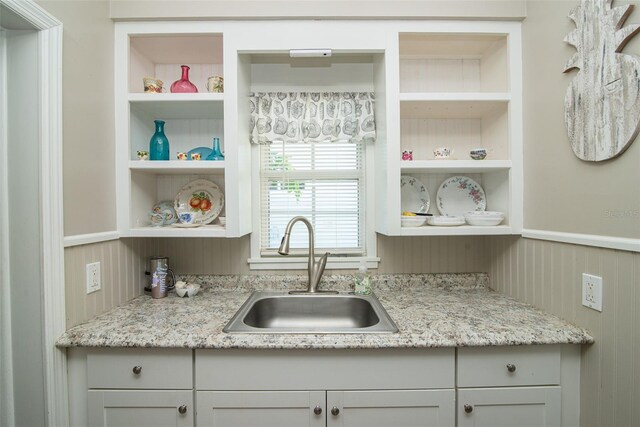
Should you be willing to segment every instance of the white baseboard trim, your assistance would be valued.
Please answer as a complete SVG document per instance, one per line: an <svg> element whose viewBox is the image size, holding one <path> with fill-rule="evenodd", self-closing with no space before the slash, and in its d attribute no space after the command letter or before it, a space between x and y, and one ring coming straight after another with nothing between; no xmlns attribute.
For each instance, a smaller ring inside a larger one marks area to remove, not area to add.
<svg viewBox="0 0 640 427"><path fill-rule="evenodd" d="M75 246L103 242L107 241L116 240L120 238L120 234L116 231L111 231L105 232L86 234L69 236L64 237L64 248Z"/></svg>
<svg viewBox="0 0 640 427"><path fill-rule="evenodd" d="M596 235L572 233L561 232L541 230L522 229L522 237L532 239L552 241L588 246L636 252L640 252L640 239L625 238Z"/></svg>

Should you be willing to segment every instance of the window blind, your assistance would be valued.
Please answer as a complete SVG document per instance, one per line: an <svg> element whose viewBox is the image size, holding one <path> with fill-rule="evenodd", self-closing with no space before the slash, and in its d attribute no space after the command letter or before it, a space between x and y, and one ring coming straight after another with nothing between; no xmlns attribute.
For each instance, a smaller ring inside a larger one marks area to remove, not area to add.
<svg viewBox="0 0 640 427"><path fill-rule="evenodd" d="M302 215L311 221L315 230L315 248L335 254L358 255L364 254L364 143L314 143L308 144L279 142L261 146L261 255L276 255L287 224L292 217ZM306 253L308 246L308 232L304 224L296 224L292 231L290 244L293 254Z"/></svg>

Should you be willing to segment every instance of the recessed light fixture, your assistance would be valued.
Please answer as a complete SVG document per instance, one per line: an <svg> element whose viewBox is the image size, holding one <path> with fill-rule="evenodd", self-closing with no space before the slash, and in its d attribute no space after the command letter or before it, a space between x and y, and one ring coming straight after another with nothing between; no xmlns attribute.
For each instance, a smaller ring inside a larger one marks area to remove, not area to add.
<svg viewBox="0 0 640 427"><path fill-rule="evenodd" d="M332 57L332 49L291 49L289 52L291 58L306 57Z"/></svg>

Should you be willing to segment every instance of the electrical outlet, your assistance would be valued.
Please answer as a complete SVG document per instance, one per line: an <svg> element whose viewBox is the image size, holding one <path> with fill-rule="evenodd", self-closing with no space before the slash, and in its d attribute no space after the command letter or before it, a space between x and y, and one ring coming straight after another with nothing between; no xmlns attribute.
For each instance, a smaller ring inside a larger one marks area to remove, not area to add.
<svg viewBox="0 0 640 427"><path fill-rule="evenodd" d="M93 262L95 263L86 264L86 293L88 294L97 291L101 289L101 281L100 262Z"/></svg>
<svg viewBox="0 0 640 427"><path fill-rule="evenodd" d="M601 277L583 273L582 276L582 305L595 310L602 312L602 290L603 282Z"/></svg>

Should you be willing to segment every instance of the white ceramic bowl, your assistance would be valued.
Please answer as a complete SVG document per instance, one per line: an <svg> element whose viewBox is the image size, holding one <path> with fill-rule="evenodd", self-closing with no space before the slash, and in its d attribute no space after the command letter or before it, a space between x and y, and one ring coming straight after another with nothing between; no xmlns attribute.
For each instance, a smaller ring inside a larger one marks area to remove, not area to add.
<svg viewBox="0 0 640 427"><path fill-rule="evenodd" d="M504 213L500 212L490 211L476 211L472 212L465 213L465 219L468 224L474 226L495 226L500 224L504 219Z"/></svg>
<svg viewBox="0 0 640 427"><path fill-rule="evenodd" d="M426 222L426 218L428 217L422 216L408 216L402 215L401 218L401 226L404 227L418 227L423 226Z"/></svg>
<svg viewBox="0 0 640 427"><path fill-rule="evenodd" d="M176 290L176 294L180 297L191 297L195 296L198 292L200 288L199 284L188 283L182 282L177 282L175 290Z"/></svg>
<svg viewBox="0 0 640 427"><path fill-rule="evenodd" d="M434 216L428 218L427 223L433 226L455 226L464 225L465 221L464 217L460 216Z"/></svg>

